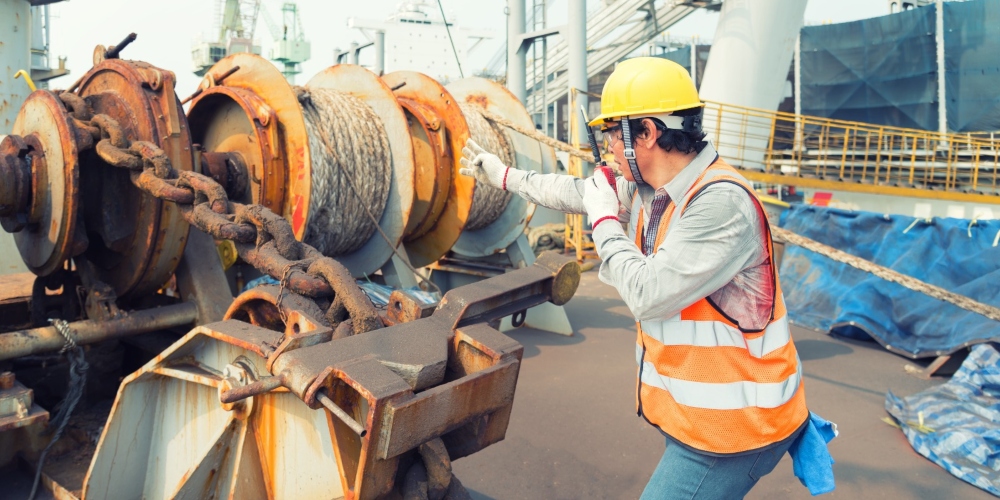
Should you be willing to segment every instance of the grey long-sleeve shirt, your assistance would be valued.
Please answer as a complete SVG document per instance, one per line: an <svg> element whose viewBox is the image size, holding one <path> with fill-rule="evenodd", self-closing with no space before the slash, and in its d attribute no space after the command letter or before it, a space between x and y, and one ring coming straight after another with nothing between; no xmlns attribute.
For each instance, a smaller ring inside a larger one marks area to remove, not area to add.
<svg viewBox="0 0 1000 500"><path fill-rule="evenodd" d="M762 213L746 191L731 183L718 183L709 186L693 199L653 254L645 256L619 224L600 223L592 234L597 252L602 259L599 276L602 281L615 287L637 320L668 319L700 299L708 297L744 329L759 330L766 326L770 317L773 289L767 246L761 224ZM568 175L554 174L539 174L531 172L517 185L516 193L536 204L568 213L586 213L583 203L584 181ZM669 183L655 190L647 185L638 190L646 214L650 214L653 197L669 195L671 200L682 200L699 176L718 156L710 144ZM620 217L622 223L639 214L628 213L637 185L618 177L617 188L624 210ZM651 216L644 216L644 224L648 225Z"/></svg>

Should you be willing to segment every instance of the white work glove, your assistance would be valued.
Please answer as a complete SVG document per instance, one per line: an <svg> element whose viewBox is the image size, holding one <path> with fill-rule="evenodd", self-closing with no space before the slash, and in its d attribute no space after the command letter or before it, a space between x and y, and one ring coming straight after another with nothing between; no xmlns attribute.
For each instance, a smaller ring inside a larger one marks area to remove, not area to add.
<svg viewBox="0 0 1000 500"><path fill-rule="evenodd" d="M583 201L589 219L594 229L601 223L610 220L618 222L622 207L618 196L604 175L597 173L586 180Z"/></svg>
<svg viewBox="0 0 1000 500"><path fill-rule="evenodd" d="M462 167L459 172L463 175L473 177L478 181L494 188L509 191L514 191L519 183L523 178L525 173L516 169L511 168L503 164L499 157L486 151L470 138L462 150L463 156L460 161Z"/></svg>

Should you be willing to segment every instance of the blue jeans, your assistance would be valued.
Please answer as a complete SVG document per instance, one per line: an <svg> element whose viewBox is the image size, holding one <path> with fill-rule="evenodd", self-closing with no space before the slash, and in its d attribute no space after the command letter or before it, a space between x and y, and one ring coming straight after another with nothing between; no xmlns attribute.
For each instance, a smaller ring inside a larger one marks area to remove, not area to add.
<svg viewBox="0 0 1000 500"><path fill-rule="evenodd" d="M641 500L681 500L740 499L744 497L761 477L771 472L791 445L793 440L789 440L762 452L730 457L720 457L704 455L692 451L668 438L665 452L641 496Z"/></svg>

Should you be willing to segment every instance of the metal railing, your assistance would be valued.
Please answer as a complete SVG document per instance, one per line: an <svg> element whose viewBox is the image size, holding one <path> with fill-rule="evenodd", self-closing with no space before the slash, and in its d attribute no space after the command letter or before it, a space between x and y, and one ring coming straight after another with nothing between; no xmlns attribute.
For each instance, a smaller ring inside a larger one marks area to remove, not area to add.
<svg viewBox="0 0 1000 500"><path fill-rule="evenodd" d="M761 182L916 197L1000 203L1000 134L980 133L943 133L838 120L717 103L706 102L704 128L724 159L745 171L749 179Z"/></svg>

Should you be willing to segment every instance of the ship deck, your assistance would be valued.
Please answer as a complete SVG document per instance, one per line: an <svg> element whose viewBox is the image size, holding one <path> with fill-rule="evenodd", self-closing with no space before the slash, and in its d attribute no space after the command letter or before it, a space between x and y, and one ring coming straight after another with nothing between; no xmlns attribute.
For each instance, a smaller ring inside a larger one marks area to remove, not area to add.
<svg viewBox="0 0 1000 500"><path fill-rule="evenodd" d="M634 319L613 288L600 282L596 270L584 273L577 295L565 306L576 333L571 338L522 328L509 334L524 345L525 351L506 440L454 463L455 473L476 499L583 499L638 498L665 448L661 434L636 415L634 408L635 366L633 345L635 336ZM878 343L844 340L793 326L793 335L804 366L809 409L838 424L841 435L830 444L838 488L823 498L988 499L994 496L958 479L913 451L900 430L882 422L886 390L904 397L946 381L946 376L924 380L904 372L904 366L913 362L884 350ZM812 498L793 474L790 457L786 455L772 473L763 478L747 497L751 499Z"/></svg>

